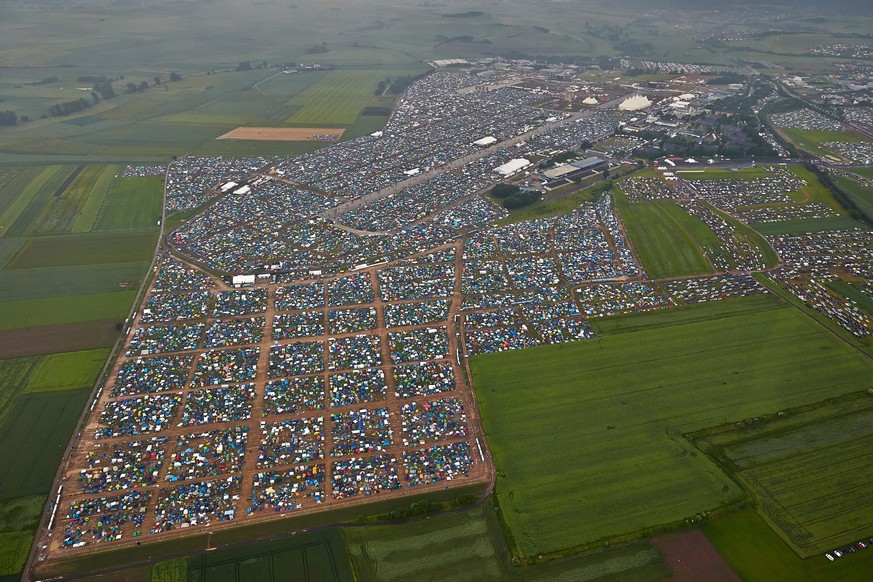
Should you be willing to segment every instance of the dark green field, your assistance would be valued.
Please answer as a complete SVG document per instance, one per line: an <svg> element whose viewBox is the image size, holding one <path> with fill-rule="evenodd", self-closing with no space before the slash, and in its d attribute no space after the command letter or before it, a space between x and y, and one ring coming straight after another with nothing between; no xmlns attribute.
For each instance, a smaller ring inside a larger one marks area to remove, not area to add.
<svg viewBox="0 0 873 582"><path fill-rule="evenodd" d="M0 430L0 499L47 493L54 477L64 449L71 436L80 412L86 401L90 390L80 389L66 391L25 394L19 397L9 419Z"/></svg>
<svg viewBox="0 0 873 582"><path fill-rule="evenodd" d="M873 553L869 549L851 554L831 563L823 555L801 560L767 525L753 510L747 509L706 523L702 528L707 537L744 581L751 582L771 582L775 580L789 580L799 582L817 582L825 580L836 582L856 582L867 580L873 565Z"/></svg>
<svg viewBox="0 0 873 582"><path fill-rule="evenodd" d="M801 557L822 556L825 552L871 537L870 525L873 518L873 494L868 493L868 485L873 475L869 462L873 440L873 400L860 394L856 397L843 399L815 408L788 413L767 423L736 427L729 430L704 432L695 442L741 483L754 499L761 515ZM866 383L873 388L873 378Z"/></svg>
<svg viewBox="0 0 873 582"><path fill-rule="evenodd" d="M731 315L715 304L716 320L700 319L705 309L696 310L694 319L680 323L631 331L591 341L482 356L470 359L482 414L498 470L497 492L503 515L511 531L517 551L526 556L589 545L677 521L744 499L742 491L708 459L692 452L681 434L859 390L873 372L873 364L793 309L773 307L772 302L760 310Z"/></svg>
<svg viewBox="0 0 873 582"><path fill-rule="evenodd" d="M150 260L153 253L157 237L155 232L134 232L132 233L101 233L35 238L28 241L17 255L7 266L8 269L25 269L43 267L54 267L72 265L89 265L105 263L125 263Z"/></svg>
<svg viewBox="0 0 873 582"><path fill-rule="evenodd" d="M343 530L356 579L360 582L421 580L435 582L445 580L477 582L481 581L562 580L580 581L618 579L644 581L661 579L670 573L658 552L651 545L642 542L560 559L522 568L514 567L490 499L486 504L472 510L407 524L362 528L347 528Z"/></svg>
<svg viewBox="0 0 873 582"><path fill-rule="evenodd" d="M135 297L134 290L83 295L50 297L41 299L23 299L15 301L0 301L0 311L5 315L0 321L0 329L10 329L111 319L115 319L120 322L126 317Z"/></svg>
<svg viewBox="0 0 873 582"><path fill-rule="evenodd" d="M144 261L131 263L108 263L89 265L66 266L8 270L0 270L0 296L5 300L14 300L33 299L71 295L81 295L112 292L135 288L141 280L148 263Z"/></svg>

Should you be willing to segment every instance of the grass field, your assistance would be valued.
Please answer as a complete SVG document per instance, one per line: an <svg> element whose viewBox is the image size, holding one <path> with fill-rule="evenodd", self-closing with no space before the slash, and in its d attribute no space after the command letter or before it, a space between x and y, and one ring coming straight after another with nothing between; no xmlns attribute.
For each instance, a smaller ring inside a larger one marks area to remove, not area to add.
<svg viewBox="0 0 873 582"><path fill-rule="evenodd" d="M799 234L836 230L841 230L862 227L863 225L854 219L847 216L840 217L811 219L765 223L758 223L750 224L750 226L760 233L767 236L774 235Z"/></svg>
<svg viewBox="0 0 873 582"><path fill-rule="evenodd" d="M0 533L0 576L12 575L20 572L26 561L34 536L33 532L27 531L14 531L16 532Z"/></svg>
<svg viewBox="0 0 873 582"><path fill-rule="evenodd" d="M53 267L73 265L87 265L107 263L122 263L151 260L157 237L155 232L134 232L132 233L96 233L49 237L40 237L29 240L7 266L8 269L22 269L42 267Z"/></svg>
<svg viewBox="0 0 873 582"><path fill-rule="evenodd" d="M21 358L0 359L0 377L2 381L0 385L0 427L2 427L6 417L13 407L17 396L24 388L32 371L39 359L35 357L25 357Z"/></svg>
<svg viewBox="0 0 873 582"><path fill-rule="evenodd" d="M0 311L5 315L0 320L0 329L11 329L109 319L116 319L120 322L125 318L135 297L135 291L122 291L75 296L62 296L39 299L26 299L14 301L0 301Z"/></svg>
<svg viewBox="0 0 873 582"><path fill-rule="evenodd" d="M136 229L141 228L157 228L157 222L160 218L163 182L163 177L157 176L120 178L114 181L99 212L94 229L100 231Z"/></svg>
<svg viewBox="0 0 873 582"><path fill-rule="evenodd" d="M499 225L513 224L519 222L540 218L562 215L570 212L576 208L584 202L593 200L595 195L595 190L599 190L599 186L595 186L587 189L580 190L566 196L527 208L521 209L498 221Z"/></svg>
<svg viewBox="0 0 873 582"><path fill-rule="evenodd" d="M31 220L40 209L42 204L64 181L74 168L62 166L53 165L44 167L40 173L32 176L28 173L27 177L31 178L29 182L9 186L7 191L9 196L14 198L6 208L0 219L0 232L4 236L19 236L24 234ZM30 214L30 218L21 221L20 217L27 210Z"/></svg>
<svg viewBox="0 0 873 582"><path fill-rule="evenodd" d="M699 225L691 226L691 217L674 203L647 203L633 204L621 203L619 209L629 238L647 274L653 278L673 277L686 275L710 273L714 270L702 253L700 247L691 232L692 228L700 232Z"/></svg>
<svg viewBox="0 0 873 582"><path fill-rule="evenodd" d="M822 556L805 559L799 558L767 525L753 510L748 509L705 523L702 529L709 539L744 581L751 582L771 582L775 580L790 580L794 582L818 582L824 580L836 582L855 582L867 579L873 566L873 553L868 550L857 552L832 563Z"/></svg>
<svg viewBox="0 0 873 582"><path fill-rule="evenodd" d="M466 512L435 517L430 520L400 525L358 529L346 527L344 534L356 579L360 582L382 581L387 582L412 580L429 581L472 581L572 580L578 582L607 579L611 576L621 579L641 581L661 579L670 573L656 549L644 542L560 559L522 568L513 567L497 518L490 502ZM417 556L411 561L408 556Z"/></svg>
<svg viewBox="0 0 873 582"><path fill-rule="evenodd" d="M188 560L184 558L176 559L159 562L152 567L150 578L151 582L187 582L187 564Z"/></svg>
<svg viewBox="0 0 873 582"><path fill-rule="evenodd" d="M77 352L57 353L43 356L31 372L24 393L56 391L84 388L91 388L103 366L109 353L108 349L98 349Z"/></svg>
<svg viewBox="0 0 873 582"><path fill-rule="evenodd" d="M845 131L813 131L790 128L779 128L779 132L800 148L820 156L843 159L842 155L829 149L821 144L825 142L857 142L862 140L861 136L853 132Z"/></svg>
<svg viewBox="0 0 873 582"><path fill-rule="evenodd" d="M501 509L519 553L528 556L617 539L741 500L745 496L711 461L690 451L681 434L854 391L873 374L873 364L793 309L774 309L770 301L761 310L732 315L715 305L716 320L701 319L705 308L696 313L696 320L602 337L596 341L488 355L470 359L485 429L491 443L498 472L497 491Z"/></svg>
<svg viewBox="0 0 873 582"><path fill-rule="evenodd" d="M307 580L315 582L351 579L348 559L339 529L319 533L304 533L280 540L265 542L246 547L217 551L189 558L187 562L187 581L192 582L200 581L237 582L256 580L266 582L285 580ZM152 582L171 581L179 578L167 577L157 578L153 569ZM175 565L175 573L180 566Z"/></svg>
<svg viewBox="0 0 873 582"><path fill-rule="evenodd" d="M871 220L873 220L873 187L866 187L852 179L840 176L836 176L833 178L836 185L848 195L862 212ZM857 168L852 170L857 172Z"/></svg>
<svg viewBox="0 0 873 582"><path fill-rule="evenodd" d="M149 263L144 262L116 263L7 270L0 270L0 296L5 300L35 299L68 295L81 295L97 293L105 293L135 288L142 278Z"/></svg>
<svg viewBox="0 0 873 582"><path fill-rule="evenodd" d="M772 421L703 435L696 443L740 482L754 499L761 515L800 556L809 557L870 537L873 533L873 493L868 493L868 484L873 474L870 469L870 449L873 444L873 402L868 395L848 398L815 409L798 411ZM873 388L873 378L866 383Z"/></svg>
<svg viewBox="0 0 873 582"><path fill-rule="evenodd" d="M64 449L78 420L78 416L87 399L89 389L60 391L20 395L8 420L0 429L0 499L48 493Z"/></svg>
<svg viewBox="0 0 873 582"><path fill-rule="evenodd" d="M117 169L115 166L106 166L92 165L77 168L74 174L68 176L72 181L63 183L46 201L44 206L28 227L26 234L54 234L89 231L93 225L97 213L105 197Z"/></svg>
<svg viewBox="0 0 873 582"><path fill-rule="evenodd" d="M763 167L757 166L756 167L742 168L736 170L717 168L707 168L699 170L679 170L675 172L685 179L690 181L701 180L728 179L750 179L768 177L772 174Z"/></svg>
<svg viewBox="0 0 873 582"><path fill-rule="evenodd" d="M379 81L388 78L395 78L408 75L413 76L427 69L422 68L418 71L407 69L393 70L388 68L369 70L337 70L317 74L321 77L314 83L304 89L289 102L297 110L285 121L291 125L324 124L327 128L331 125L351 125L356 123L363 108L374 99L374 92Z"/></svg>

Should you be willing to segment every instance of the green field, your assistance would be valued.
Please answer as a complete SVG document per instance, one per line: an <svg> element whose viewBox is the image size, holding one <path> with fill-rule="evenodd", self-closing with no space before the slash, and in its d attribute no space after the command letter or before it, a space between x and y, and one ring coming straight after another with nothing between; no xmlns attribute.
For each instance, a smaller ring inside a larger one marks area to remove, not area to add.
<svg viewBox="0 0 873 582"><path fill-rule="evenodd" d="M69 184L60 186L45 203L39 214L33 219L25 234L54 234L89 231L93 225L97 214L117 170L115 166L88 165L77 169L75 176Z"/></svg>
<svg viewBox="0 0 873 582"><path fill-rule="evenodd" d="M628 237L646 273L653 278L661 278L710 273L714 270L702 253L700 247L691 232L691 228L700 230L699 225L691 226L692 217L674 203L650 203L628 204L624 203L619 206Z"/></svg>
<svg viewBox="0 0 873 582"><path fill-rule="evenodd" d="M0 576L12 575L20 572L26 561L34 536L33 532L27 531L14 531L16 532L0 533Z"/></svg>
<svg viewBox="0 0 873 582"><path fill-rule="evenodd" d="M26 234L32 223L39 215L44 207L76 169L75 166L55 166L48 166L25 187L0 218L0 225L4 236L20 236Z"/></svg>
<svg viewBox="0 0 873 582"><path fill-rule="evenodd" d="M266 582L286 580L308 580L312 582L327 582L350 579L350 569L341 534L337 529L321 533L303 533L284 539L259 543L251 546L215 551L187 559L187 581L192 582L222 581L235 582L254 580ZM174 574L157 577L153 569L152 582L168 582L178 579L178 561L175 561Z"/></svg>
<svg viewBox="0 0 873 582"><path fill-rule="evenodd" d="M522 568L513 567L496 514L489 500L486 504L468 511L401 525L361 528L347 528L343 530L356 579L360 582L382 581L387 582L412 580L421 581L482 581L561 580L578 582L607 579L611 576L621 579L641 581L661 579L670 573L656 549L645 543L637 543L574 556ZM411 561L408 556L417 556Z"/></svg>
<svg viewBox="0 0 873 582"><path fill-rule="evenodd" d="M35 299L68 295L80 295L111 292L134 288L139 284L149 264L144 261L131 263L110 263L100 264L8 270L0 270L0 296L5 300Z"/></svg>
<svg viewBox="0 0 873 582"><path fill-rule="evenodd" d="M699 170L678 170L676 173L688 181L700 180L729 179L749 179L769 177L771 174L765 167L755 166L756 167L740 168L735 170L718 168L707 168Z"/></svg>
<svg viewBox="0 0 873 582"><path fill-rule="evenodd" d="M0 320L0 329L9 329L112 319L117 319L120 323L126 317L136 295L134 291L115 292L91 294L87 295L50 297L41 299L25 299L14 301L0 301L0 311L5 315Z"/></svg>
<svg viewBox="0 0 873 582"><path fill-rule="evenodd" d="M779 128L779 132L796 145L801 148L819 156L842 159L842 155L827 148L821 144L824 142L857 142L863 140L858 134L847 131L813 131L790 128Z"/></svg>
<svg viewBox="0 0 873 582"><path fill-rule="evenodd" d="M0 382L0 426L1 428L6 417L11 410L16 400L17 395L22 391L26 385L31 372L39 360L36 356L20 358L0 359L0 378L2 378L2 382Z"/></svg>
<svg viewBox="0 0 873 582"><path fill-rule="evenodd" d="M24 393L66 390L82 388L89 388L93 385L109 354L109 350L103 349L95 349L76 352L58 353L43 356L31 372Z"/></svg>
<svg viewBox="0 0 873 582"><path fill-rule="evenodd" d="M768 236L810 233L826 231L854 229L864 225L846 215L841 217L810 219L765 223L754 223L749 225L761 234Z"/></svg>
<svg viewBox="0 0 873 582"><path fill-rule="evenodd" d="M821 555L806 559L800 559L767 525L753 510L748 509L705 523L702 529L707 537L745 582L771 582L775 580L790 580L794 582L818 582L824 580L836 582L856 582L868 579L873 565L873 551L863 550L831 562Z"/></svg>
<svg viewBox="0 0 873 582"><path fill-rule="evenodd" d="M162 187L163 177L157 176L141 177L119 178L113 184L97 217L94 230L102 231L147 228L155 228L161 215Z"/></svg>
<svg viewBox="0 0 873 582"><path fill-rule="evenodd" d="M836 185L849 196L859 209L862 212L867 216L868 220L873 220L873 187L866 187L852 179L841 176L835 176L833 179ZM859 173L857 167L851 171Z"/></svg>
<svg viewBox="0 0 873 582"><path fill-rule="evenodd" d="M793 309L773 309L771 301L760 310L732 316L716 305L717 320L699 319L674 325L626 332L592 341L481 356L470 359L485 429L491 443L498 472L497 491L501 509L520 555L529 556L618 539L742 500L743 492L709 460L692 452L682 434L855 391L873 374L873 364Z"/></svg>
<svg viewBox="0 0 873 582"><path fill-rule="evenodd" d="M763 517L801 557L810 557L869 537L873 513L873 493L868 493L868 485L873 474L870 469L870 449L873 444L873 405L868 395L841 400L822 407L793 413L766 423L703 434L695 442L741 483L753 498ZM873 379L869 379L867 387L873 387Z"/></svg>
<svg viewBox="0 0 873 582"><path fill-rule="evenodd" d="M0 428L0 499L48 493L64 449L69 440L89 393L87 389L61 391L20 395L7 422Z"/></svg>
<svg viewBox="0 0 873 582"><path fill-rule="evenodd" d="M316 73L321 76L317 81L306 88L293 98L289 104L297 110L285 122L291 125L323 125L327 127L335 125L351 125L356 123L363 108L374 99L374 92L380 80L405 76L414 76L426 69L406 69L394 70L386 68L371 70L338 70L325 73Z"/></svg>
<svg viewBox="0 0 873 582"><path fill-rule="evenodd" d="M17 255L7 265L7 269L24 269L42 267L53 267L73 265L88 265L106 263L122 263L151 260L157 237L155 232L134 232L132 233L97 233L35 238L28 241Z"/></svg>

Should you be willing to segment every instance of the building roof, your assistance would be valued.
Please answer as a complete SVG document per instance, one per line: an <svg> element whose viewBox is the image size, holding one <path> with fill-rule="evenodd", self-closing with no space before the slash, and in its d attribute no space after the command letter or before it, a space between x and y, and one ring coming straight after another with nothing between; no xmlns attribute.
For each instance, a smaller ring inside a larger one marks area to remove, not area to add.
<svg viewBox="0 0 873 582"><path fill-rule="evenodd" d="M516 158L518 159L513 159L506 163L494 169L494 172L505 176L513 174L522 169L530 165L530 161L524 158Z"/></svg>
<svg viewBox="0 0 873 582"><path fill-rule="evenodd" d="M619 109L625 111L634 111L644 109L651 106L652 102L645 95L635 95L626 99L619 105Z"/></svg>
<svg viewBox="0 0 873 582"><path fill-rule="evenodd" d="M570 166L574 167L576 169L588 169L592 167L596 166L605 162L606 161L598 157L590 157L582 160L570 162Z"/></svg>

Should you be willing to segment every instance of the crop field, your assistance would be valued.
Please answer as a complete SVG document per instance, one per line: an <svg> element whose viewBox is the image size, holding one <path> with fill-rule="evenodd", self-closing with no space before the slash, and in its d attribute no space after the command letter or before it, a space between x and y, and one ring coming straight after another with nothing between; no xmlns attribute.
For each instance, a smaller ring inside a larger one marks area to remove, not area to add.
<svg viewBox="0 0 873 582"><path fill-rule="evenodd" d="M320 78L293 98L290 103L297 111L287 119L287 124L298 125L312 124L337 125L350 125L355 123L364 107L374 98L374 92L379 81L389 77L393 79L402 76L413 76L425 70L404 69L338 70L319 73Z"/></svg>
<svg viewBox="0 0 873 582"><path fill-rule="evenodd" d="M322 533L304 533L280 540L259 543L252 546L218 551L189 558L187 562L187 581L192 582L244 582L255 580L266 582L286 580L308 580L312 582L327 582L350 579L349 565L341 535L337 529ZM169 582L175 578L160 573L157 567L152 572L152 582ZM179 561L173 561L174 571L178 572L180 568Z"/></svg>
<svg viewBox="0 0 873 582"><path fill-rule="evenodd" d="M94 229L98 231L123 230L145 228L157 228L157 222L161 216L162 184L163 178L158 176L140 177L119 178L114 181L99 213Z"/></svg>
<svg viewBox="0 0 873 582"><path fill-rule="evenodd" d="M75 352L57 353L43 356L31 372L25 389L25 393L66 390L92 387L109 354L109 350L102 349Z"/></svg>
<svg viewBox="0 0 873 582"><path fill-rule="evenodd" d="M57 392L45 392L20 395L8 420L0 429L0 499L47 493L64 450L78 419L79 413L86 402L89 390L82 389Z"/></svg>
<svg viewBox="0 0 873 582"><path fill-rule="evenodd" d="M17 394L23 390L27 382L29 376L32 370L38 361L38 358L32 357L25 358L5 359L0 359L0 378L4 379L0 385L0 426L2 426L4 420L7 416L15 401Z"/></svg>
<svg viewBox="0 0 873 582"><path fill-rule="evenodd" d="M714 270L703 255L697 242L688 229L691 217L683 210L673 203L640 203L620 205L620 211L628 236L647 274L653 278L672 277L687 275L709 273Z"/></svg>
<svg viewBox="0 0 873 582"><path fill-rule="evenodd" d="M36 238L29 240L18 254L9 262L8 269L25 269L43 267L54 267L70 265L84 265L108 263L123 263L150 260L156 243L156 232L134 232L132 233L98 233Z"/></svg>
<svg viewBox="0 0 873 582"><path fill-rule="evenodd" d="M4 315L0 320L0 330L83 322L113 319L120 322L125 318L135 297L135 291L123 291L119 292L101 293L84 295L51 297L40 299L26 299L14 301L0 301L0 310Z"/></svg>
<svg viewBox="0 0 873 582"><path fill-rule="evenodd" d="M12 532L0 533L0 576L12 575L20 572L26 561L34 536L32 532L28 531L14 531Z"/></svg>
<svg viewBox="0 0 873 582"><path fill-rule="evenodd" d="M517 551L526 556L591 545L683 519L741 500L744 493L707 458L693 454L681 434L856 391L873 373L873 364L798 312L789 308L775 309L768 302L759 310L732 315L715 306L716 319L697 319L666 326L605 336L595 341L487 355L470 359L485 430L491 443L498 474L497 491L502 514L511 531Z"/></svg>
<svg viewBox="0 0 873 582"><path fill-rule="evenodd" d="M513 567L496 515L489 502L474 509L450 515L436 516L429 520L405 524L362 528L345 528L343 532L356 579L361 582L380 581L389 582L410 580L433 581L451 580L459 582L468 581L573 580L579 582L612 576L639 581L656 580L668 575L669 571L658 552L649 544L639 543L578 555L520 568ZM408 556L417 556L411 561Z"/></svg>
<svg viewBox="0 0 873 582"><path fill-rule="evenodd" d="M869 493L871 450L873 443L873 404L868 396L857 395L808 410L801 410L763 424L736 427L730 430L703 432L696 443L739 481L754 499L761 515L801 557L808 557L873 536L873 493ZM859 384L858 388L873 387L873 379Z"/></svg>
<svg viewBox="0 0 873 582"><path fill-rule="evenodd" d="M45 204L40 213L31 223L26 234L56 234L74 232L86 232L91 229L111 183L117 170L117 166L84 166L76 169Z"/></svg>
<svg viewBox="0 0 873 582"><path fill-rule="evenodd" d="M29 183L20 190L10 190L10 195L17 196L7 208L0 219L0 226L3 236L19 236L24 234L49 199L75 170L75 166L62 166L55 165L47 167Z"/></svg>
<svg viewBox="0 0 873 582"><path fill-rule="evenodd" d="M873 566L873 553L868 550L857 552L831 563L824 556L802 559L774 533L754 510L746 509L705 523L702 527L705 534L743 580L750 582L771 582L775 580L790 580L794 582L818 582L824 580L839 582L854 582L867 579Z"/></svg>

